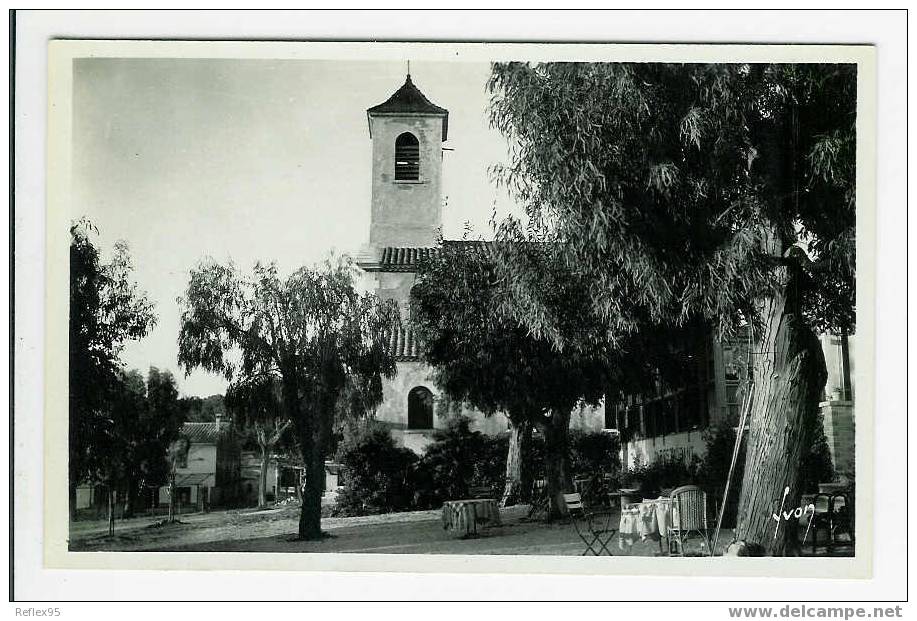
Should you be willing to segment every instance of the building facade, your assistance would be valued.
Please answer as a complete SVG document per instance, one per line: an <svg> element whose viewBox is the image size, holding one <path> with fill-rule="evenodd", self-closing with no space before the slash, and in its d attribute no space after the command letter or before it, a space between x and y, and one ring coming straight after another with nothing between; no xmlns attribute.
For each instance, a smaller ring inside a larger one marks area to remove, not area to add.
<svg viewBox="0 0 917 621"><path fill-rule="evenodd" d="M178 464L175 473L176 500L180 506L189 510L207 510L211 507L232 506L237 502L239 489L241 453L229 422L218 416L214 422L193 422L183 424L180 434L189 440L189 449ZM169 485L160 487L158 497L159 505L167 505L169 501Z"/></svg>
<svg viewBox="0 0 917 621"><path fill-rule="evenodd" d="M400 444L421 454L431 441L434 430L446 426L446 419L436 414L443 395L432 380L432 369L421 361L419 345L410 326L410 294L416 278L417 262L432 252L442 227L443 198L442 194L443 144L449 136L449 112L433 103L416 87L408 74L405 82L388 100L367 110L372 156L372 178L371 219L368 243L361 249L357 262L365 275L364 286L382 299L395 301L401 312L404 328L394 335L390 344L396 359L397 375L383 385L383 401L376 411L376 419L386 424ZM489 417L464 407L461 412L471 418L475 429L493 435L507 432L507 418L499 413ZM577 409L572 418L574 426L599 430L603 427L604 411L602 407Z"/></svg>
<svg viewBox="0 0 917 621"><path fill-rule="evenodd" d="M755 348L746 331L740 331L737 336L724 340L709 338L696 349L697 370L696 379L675 390L643 395L630 395L607 400L606 427L614 429L620 436L622 464L625 468L632 468L639 464L649 464L657 460L674 458L689 462L694 458L703 458L706 447L705 433L709 427L719 424L738 426L743 395L752 380L752 358L755 354ZM824 430L836 475L843 480L854 480L855 450L853 348L854 338L825 334L820 337L828 374L822 401L819 405Z"/></svg>
<svg viewBox="0 0 917 621"><path fill-rule="evenodd" d="M363 246L356 261L364 275L364 287L383 299L396 301L405 327L393 336L390 346L396 358L397 375L383 384L383 401L376 411L376 419L388 425L398 443L422 454L435 429L444 427L447 421L436 414L442 395L432 380L432 369L420 360L420 347L410 326L410 298L418 262L433 252L442 226L443 202L442 194L443 148L449 133L449 111L429 101L408 76L403 84L387 101L366 110L372 154L371 215L368 243ZM738 423L742 389L749 382L751 345L745 332L733 338L719 342L708 335L701 344L694 344L696 371L693 378L678 390L611 398L598 408L579 407L570 418L572 428L620 433L624 467L668 457L683 459L702 457L705 449L704 431L720 422ZM849 387L850 355L842 354L838 339L826 336L823 341L830 376L822 409L828 441L839 470L853 465L853 391ZM462 411L471 418L476 429L489 434L506 433L508 420L502 414L489 417L467 408Z"/></svg>

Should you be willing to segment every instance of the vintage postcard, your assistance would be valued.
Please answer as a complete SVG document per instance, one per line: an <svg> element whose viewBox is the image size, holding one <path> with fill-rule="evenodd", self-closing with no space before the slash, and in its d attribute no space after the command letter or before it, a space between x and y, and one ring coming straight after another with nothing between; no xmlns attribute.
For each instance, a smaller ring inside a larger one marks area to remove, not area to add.
<svg viewBox="0 0 917 621"><path fill-rule="evenodd" d="M875 223L875 58L870 46L183 42L57 40L49 44L48 285L44 541L46 566L64 568L245 569L564 573L865 578L871 576Z"/></svg>

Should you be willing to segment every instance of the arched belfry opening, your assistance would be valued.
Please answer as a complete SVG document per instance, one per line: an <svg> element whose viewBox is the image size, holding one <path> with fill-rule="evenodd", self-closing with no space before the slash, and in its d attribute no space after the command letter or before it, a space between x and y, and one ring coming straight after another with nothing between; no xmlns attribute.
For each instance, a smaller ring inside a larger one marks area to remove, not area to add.
<svg viewBox="0 0 917 621"><path fill-rule="evenodd" d="M433 428L434 403L433 396L430 390L422 386L418 386L410 390L408 397L408 429L413 430L424 430Z"/></svg>
<svg viewBox="0 0 917 621"><path fill-rule="evenodd" d="M416 136L409 132L404 132L397 137L395 143L395 165L394 176L396 181L414 181L419 180L420 164L420 153L419 142Z"/></svg>

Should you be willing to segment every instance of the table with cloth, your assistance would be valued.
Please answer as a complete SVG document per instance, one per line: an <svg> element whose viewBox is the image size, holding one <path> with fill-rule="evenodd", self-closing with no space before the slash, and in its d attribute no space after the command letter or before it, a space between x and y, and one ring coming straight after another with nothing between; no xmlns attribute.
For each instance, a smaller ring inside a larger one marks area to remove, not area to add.
<svg viewBox="0 0 917 621"><path fill-rule="evenodd" d="M632 504L622 509L619 526L619 545L621 549L632 546L637 540L643 541L649 539L658 540L662 552L662 538L668 538L668 531L673 522L673 515L674 509L671 498L659 498Z"/></svg>
<svg viewBox="0 0 917 621"><path fill-rule="evenodd" d="M443 529L461 533L464 537L477 533L477 526L479 522L492 526L501 524L499 511L495 499L463 499L444 502L442 509Z"/></svg>

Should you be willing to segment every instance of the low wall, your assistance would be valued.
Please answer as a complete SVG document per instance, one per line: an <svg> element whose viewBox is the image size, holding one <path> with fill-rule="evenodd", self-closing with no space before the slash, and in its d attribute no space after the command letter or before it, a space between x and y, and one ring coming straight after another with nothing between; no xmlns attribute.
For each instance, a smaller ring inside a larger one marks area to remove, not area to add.
<svg viewBox="0 0 917 621"><path fill-rule="evenodd" d="M645 465L662 458L676 458L681 459L687 463L695 456L702 458L706 449L702 430L693 430L653 438L633 440L622 446L622 465L628 469L633 468L638 461Z"/></svg>

